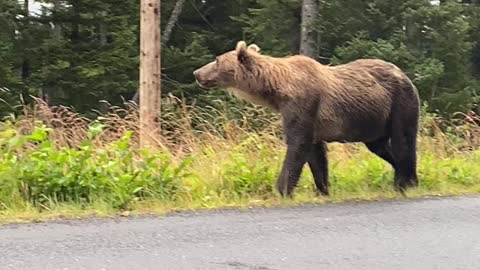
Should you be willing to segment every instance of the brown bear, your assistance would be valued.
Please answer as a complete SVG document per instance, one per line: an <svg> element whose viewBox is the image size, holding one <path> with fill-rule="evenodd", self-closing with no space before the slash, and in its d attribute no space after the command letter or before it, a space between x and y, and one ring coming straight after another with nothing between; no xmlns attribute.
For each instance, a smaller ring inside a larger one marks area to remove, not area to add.
<svg viewBox="0 0 480 270"><path fill-rule="evenodd" d="M329 194L328 165L326 150L326 143L331 142L350 143L359 142L364 143L369 150L392 165L395 171L394 182L395 190L402 192L409 187L418 186L416 165L417 161L416 146L420 106L420 101L417 89L408 77L396 65L377 59L361 59L345 64L333 66L324 65L308 57L300 55L277 58L261 54L258 46L254 44L249 46L243 41L239 41L235 49L218 56L216 60L200 68L193 73L198 84L204 88L218 87L227 89L237 96L251 102L266 106L281 114L287 149L281 172L277 180L277 188L282 196L290 196L299 180L304 164L308 163L314 177L317 190L324 195Z"/></svg>

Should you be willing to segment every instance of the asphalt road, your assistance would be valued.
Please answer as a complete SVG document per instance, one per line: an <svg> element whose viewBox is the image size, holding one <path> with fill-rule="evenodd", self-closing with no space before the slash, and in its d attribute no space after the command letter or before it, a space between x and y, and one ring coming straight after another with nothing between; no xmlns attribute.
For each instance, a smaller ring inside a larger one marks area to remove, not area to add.
<svg viewBox="0 0 480 270"><path fill-rule="evenodd" d="M335 204L294 208L258 209L245 211L229 210L177 214L161 217L123 218L119 219L70 221L37 224L0 226L0 269L194 269L254 269L259 270L282 269L338 269L353 270L357 269L380 270L404 269L413 270L446 269L451 270L480 269L480 197L467 197L407 201Z"/></svg>

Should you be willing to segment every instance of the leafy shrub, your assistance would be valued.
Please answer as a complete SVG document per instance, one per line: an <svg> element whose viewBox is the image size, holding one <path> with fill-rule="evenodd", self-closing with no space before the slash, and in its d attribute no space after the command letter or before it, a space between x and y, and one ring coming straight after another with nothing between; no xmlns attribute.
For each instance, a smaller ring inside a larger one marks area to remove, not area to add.
<svg viewBox="0 0 480 270"><path fill-rule="evenodd" d="M11 193L18 193L21 198L34 204L47 202L51 199L57 202L73 201L80 202L89 202L94 199L99 198L110 201L113 206L123 208L127 206L130 202L150 196L167 200L173 199L182 188L181 179L186 176L184 169L190 160L186 159L177 166L167 152L152 153L144 151L139 153L130 148L131 132L127 132L123 137L102 148L96 148L91 142L103 127L97 123L93 123L88 131L88 137L78 148L58 147L47 137L51 129L38 125L31 134L23 136L10 129L4 131L1 143L2 151L0 155L0 189L3 190L0 200L6 205L9 201L6 194Z"/></svg>
<svg viewBox="0 0 480 270"><path fill-rule="evenodd" d="M258 136L252 135L238 145L233 147L230 155L223 166L222 171L223 184L222 188L231 192L237 195L246 195L250 194L263 195L273 193L274 189L274 183L278 173L278 169L281 161L277 153L270 147Z"/></svg>

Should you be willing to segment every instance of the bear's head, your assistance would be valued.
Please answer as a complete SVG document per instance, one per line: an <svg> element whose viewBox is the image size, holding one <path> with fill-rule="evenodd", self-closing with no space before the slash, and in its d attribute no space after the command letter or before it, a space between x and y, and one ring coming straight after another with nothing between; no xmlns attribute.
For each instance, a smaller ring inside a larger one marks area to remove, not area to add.
<svg viewBox="0 0 480 270"><path fill-rule="evenodd" d="M236 49L225 53L216 57L215 61L209 63L193 72L197 83L204 88L222 87L220 88L237 87L235 77L238 72L248 65L254 55L258 55L260 48L254 44L248 45L243 41L239 41L237 44Z"/></svg>

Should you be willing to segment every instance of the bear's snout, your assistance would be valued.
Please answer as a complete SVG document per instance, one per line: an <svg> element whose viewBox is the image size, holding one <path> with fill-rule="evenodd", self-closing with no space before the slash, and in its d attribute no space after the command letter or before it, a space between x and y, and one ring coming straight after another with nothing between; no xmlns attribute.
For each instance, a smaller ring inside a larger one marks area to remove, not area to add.
<svg viewBox="0 0 480 270"><path fill-rule="evenodd" d="M208 64L195 70L193 73L194 76L196 81L201 87L206 88L211 88L216 86L219 78L218 77L218 72L215 67L215 62L212 62Z"/></svg>
<svg viewBox="0 0 480 270"><path fill-rule="evenodd" d="M204 88L208 88L209 83L206 79L202 77L200 70L201 69L198 69L193 72L193 74L194 76L197 84L202 87Z"/></svg>
<svg viewBox="0 0 480 270"><path fill-rule="evenodd" d="M197 83L201 84L205 81L203 77L202 75L201 77L201 74L200 69L198 69L194 71L193 74Z"/></svg>
<svg viewBox="0 0 480 270"><path fill-rule="evenodd" d="M197 79L198 81L199 77L199 69L198 69L194 71L193 74L196 80Z"/></svg>

